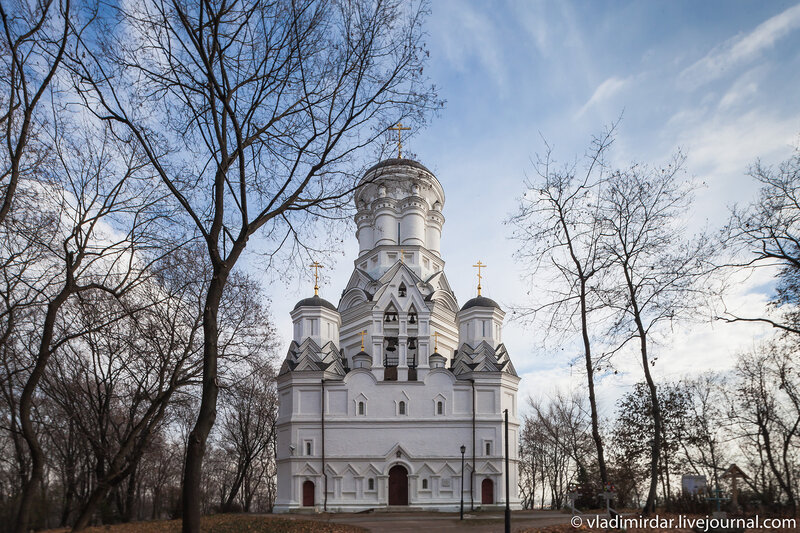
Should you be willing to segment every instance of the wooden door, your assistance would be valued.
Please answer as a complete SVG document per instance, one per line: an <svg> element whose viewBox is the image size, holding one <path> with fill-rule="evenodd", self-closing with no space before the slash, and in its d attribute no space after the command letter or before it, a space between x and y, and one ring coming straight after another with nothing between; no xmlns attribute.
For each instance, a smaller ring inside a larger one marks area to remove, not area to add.
<svg viewBox="0 0 800 533"><path fill-rule="evenodd" d="M308 480L303 483L303 501L302 505L305 507L313 507L315 504L315 486L313 482Z"/></svg>
<svg viewBox="0 0 800 533"><path fill-rule="evenodd" d="M482 504L494 504L494 485L491 479L486 478L482 482L481 488L481 492L482 496L481 501Z"/></svg>
<svg viewBox="0 0 800 533"><path fill-rule="evenodd" d="M406 469L401 465L396 465L389 470L389 505L408 505L408 474Z"/></svg>

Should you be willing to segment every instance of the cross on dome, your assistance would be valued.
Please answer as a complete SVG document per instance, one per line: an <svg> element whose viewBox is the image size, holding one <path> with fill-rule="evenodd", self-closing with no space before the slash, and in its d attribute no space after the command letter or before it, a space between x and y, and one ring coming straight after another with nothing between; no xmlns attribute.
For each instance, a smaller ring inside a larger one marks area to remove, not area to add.
<svg viewBox="0 0 800 533"><path fill-rule="evenodd" d="M398 145L398 159L402 159L402 153L401 155L402 145L402 140L401 136L403 131L410 131L411 127L403 127L402 123L398 122L396 126L388 128L388 129L393 131L397 131L398 135L397 143Z"/></svg>
<svg viewBox="0 0 800 533"><path fill-rule="evenodd" d="M314 269L315 284L314 287L315 295L318 295L319 286L318 285L318 278L319 280L318 269L320 268L324 268L324 266L316 261L313 261L311 265L309 265L309 267Z"/></svg>
<svg viewBox="0 0 800 533"><path fill-rule="evenodd" d="M481 296L481 281L482 277L481 273L481 269L487 267L487 265L481 263L480 259L473 267L477 267L478 271L477 275L478 279L477 292L478 296Z"/></svg>

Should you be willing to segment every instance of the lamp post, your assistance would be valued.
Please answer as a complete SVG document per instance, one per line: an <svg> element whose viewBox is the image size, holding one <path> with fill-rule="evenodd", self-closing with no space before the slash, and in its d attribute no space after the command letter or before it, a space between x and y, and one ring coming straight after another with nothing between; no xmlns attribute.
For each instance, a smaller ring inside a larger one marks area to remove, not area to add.
<svg viewBox="0 0 800 533"><path fill-rule="evenodd" d="M463 444L460 448L461 454L461 480L460 491L461 495L460 502L460 520L463 520L464 515L463 510L464 503L463 490L464 486L463 485L464 463L464 459L466 448Z"/></svg>

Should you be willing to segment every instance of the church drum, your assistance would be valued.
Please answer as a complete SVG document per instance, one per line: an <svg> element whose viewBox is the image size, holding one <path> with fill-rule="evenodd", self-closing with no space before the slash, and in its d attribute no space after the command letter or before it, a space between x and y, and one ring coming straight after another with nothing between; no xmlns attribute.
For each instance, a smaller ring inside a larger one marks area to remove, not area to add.
<svg viewBox="0 0 800 533"><path fill-rule="evenodd" d="M482 496L481 501L482 504L494 504L494 485L491 479L486 478L482 481L481 488L481 492Z"/></svg>
<svg viewBox="0 0 800 533"><path fill-rule="evenodd" d="M313 507L315 504L315 486L313 482L308 480L303 483L302 489L303 497L303 507Z"/></svg>
<svg viewBox="0 0 800 533"><path fill-rule="evenodd" d="M389 471L389 505L406 506L408 505L408 473L405 467L398 465L394 465Z"/></svg>

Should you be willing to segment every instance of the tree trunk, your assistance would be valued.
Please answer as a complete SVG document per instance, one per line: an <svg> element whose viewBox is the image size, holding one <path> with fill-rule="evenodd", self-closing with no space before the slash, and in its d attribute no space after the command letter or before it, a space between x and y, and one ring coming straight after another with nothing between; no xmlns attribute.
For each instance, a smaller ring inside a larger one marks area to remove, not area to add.
<svg viewBox="0 0 800 533"><path fill-rule="evenodd" d="M210 283L203 313L204 351L202 393L201 403L197 421L188 438L183 482L182 503L182 533L200 533L202 464L207 438L214 424L216 416L216 405L219 387L217 378L218 356L218 314L219 306L229 271L228 267L215 265L213 277Z"/></svg>
<svg viewBox="0 0 800 533"><path fill-rule="evenodd" d="M43 375L51 353L50 349L54 333L55 323L59 309L69 296L69 290L65 287L48 305L44 323L42 327L42 335L34 367L21 394L19 404L19 422L23 437L28 447L31 458L30 476L23 482L16 524L14 529L15 533L24 533L28 531L31 512L35 495L43 479L45 457L31 419L33 396Z"/></svg>
<svg viewBox="0 0 800 533"><path fill-rule="evenodd" d="M622 265L631 302L632 313L640 341L641 356L645 378L650 394L654 427L654 432L651 447L650 481L647 499L643 511L645 515L655 511L655 507L657 494L658 474L662 434L662 423L661 412L657 394L657 388L650 372L650 364L648 355L647 338L638 304L636 291L627 265Z"/></svg>
<svg viewBox="0 0 800 533"><path fill-rule="evenodd" d="M599 430L599 426L597 406L593 378L593 363L588 328L588 321L586 303L586 280L582 277L580 287L581 321L582 335L585 352L585 358L592 428L592 436L596 447L601 480L604 486L608 483L608 478L604 455L604 449L602 439Z"/></svg>

